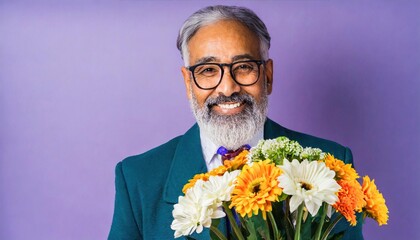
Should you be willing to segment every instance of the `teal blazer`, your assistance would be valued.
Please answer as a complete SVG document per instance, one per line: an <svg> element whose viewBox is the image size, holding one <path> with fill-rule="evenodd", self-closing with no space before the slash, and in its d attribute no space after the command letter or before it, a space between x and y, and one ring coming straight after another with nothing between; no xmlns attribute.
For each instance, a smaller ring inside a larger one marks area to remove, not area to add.
<svg viewBox="0 0 420 240"><path fill-rule="evenodd" d="M198 125L196 124L183 135L179 136L160 146L142 154L129 157L118 163L116 167L116 177L115 181L116 189L114 215L108 240L153 240L165 240L174 238L174 232L170 227L173 219L172 214L173 207L178 201L178 197L182 195L182 188L196 173L208 172L203 158ZM268 139L284 136L297 141L302 145L321 148L325 152L331 153L336 157L343 160L347 163L352 163L352 155L349 149L334 142L322 139L287 129L268 119L264 127L264 137ZM363 239L361 228L361 224L351 228L348 223L344 221L337 225L334 231L346 231L344 238L348 240ZM206 240L210 239L209 230L205 229L201 234L193 234L194 239Z"/></svg>

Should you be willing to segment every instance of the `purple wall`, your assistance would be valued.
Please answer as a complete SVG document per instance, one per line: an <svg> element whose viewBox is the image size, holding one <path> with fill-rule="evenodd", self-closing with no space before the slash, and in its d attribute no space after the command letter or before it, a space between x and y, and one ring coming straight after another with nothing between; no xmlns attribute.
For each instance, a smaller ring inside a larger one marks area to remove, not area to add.
<svg viewBox="0 0 420 240"><path fill-rule="evenodd" d="M61 2L53 1L4 1L0 2L0 239L73 239L103 239L107 236L113 211L114 185L114 165L126 156L145 151L183 133L194 121L189 109L180 72L181 61L175 45L177 32L183 21L194 11L215 1L188 2L98 1ZM368 174L375 179L387 200L390 211L389 225L380 228L372 220L366 220L365 239L420 239L420 234L415 228L420 222L417 206L420 199L418 180L420 148L420 17L420 3L406 1L390 2L352 2L232 1L228 4L240 4L255 10L267 24L272 36L271 56L275 63L275 88L270 100L270 117L290 128L338 141L352 149L358 170L361 175Z"/></svg>

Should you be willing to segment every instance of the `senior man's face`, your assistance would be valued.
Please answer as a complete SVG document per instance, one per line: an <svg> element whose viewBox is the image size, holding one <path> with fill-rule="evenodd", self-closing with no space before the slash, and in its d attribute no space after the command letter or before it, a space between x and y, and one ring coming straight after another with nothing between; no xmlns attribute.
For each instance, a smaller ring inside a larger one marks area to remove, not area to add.
<svg viewBox="0 0 420 240"><path fill-rule="evenodd" d="M242 86L235 82L226 66L224 69L224 74L220 83L215 89L207 90L200 89L194 82L193 78L190 71L183 66L182 71L188 96L190 100L191 106L201 130L205 130L215 143L231 148L237 148L251 139L258 129L259 131L264 123L266 115L267 101L267 96L272 92L272 61L268 60L265 65L260 66L260 74L257 82L250 86ZM188 45L190 66L200 63L231 63L246 60L261 60L260 45L258 37L242 24L235 21L221 21L202 27L191 39Z"/></svg>

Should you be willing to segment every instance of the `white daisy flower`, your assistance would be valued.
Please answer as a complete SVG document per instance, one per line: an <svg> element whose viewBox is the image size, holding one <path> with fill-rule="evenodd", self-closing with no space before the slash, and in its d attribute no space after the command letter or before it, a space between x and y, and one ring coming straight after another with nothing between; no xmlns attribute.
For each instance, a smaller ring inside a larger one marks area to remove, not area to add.
<svg viewBox="0 0 420 240"><path fill-rule="evenodd" d="M303 203L311 215L315 216L323 202L326 202L332 206L338 199L335 193L341 188L338 183L334 180L335 172L329 169L323 162L311 161L305 160L301 162L295 159L290 163L286 158L280 167L283 171L283 174L278 177L279 184L285 194L292 196L290 200L290 211L293 212Z"/></svg>
<svg viewBox="0 0 420 240"><path fill-rule="evenodd" d="M206 195L203 187L204 181L200 180L195 183L194 187L188 189L185 196L179 196L178 203L174 205L174 209L172 212L174 219L171 225L171 229L176 231L174 234L175 238L183 236L191 235L195 231L200 234L203 230L203 227L209 228L211 225L211 219L224 217L225 213L221 209L214 205L211 199L208 199L204 196Z"/></svg>
<svg viewBox="0 0 420 240"><path fill-rule="evenodd" d="M233 182L240 173L240 170L236 170L231 172L225 172L223 176L210 176L208 181L204 182L203 186L204 196L207 200L212 201L212 204L217 206L217 207L221 206L223 201L230 201L231 196L234 186Z"/></svg>

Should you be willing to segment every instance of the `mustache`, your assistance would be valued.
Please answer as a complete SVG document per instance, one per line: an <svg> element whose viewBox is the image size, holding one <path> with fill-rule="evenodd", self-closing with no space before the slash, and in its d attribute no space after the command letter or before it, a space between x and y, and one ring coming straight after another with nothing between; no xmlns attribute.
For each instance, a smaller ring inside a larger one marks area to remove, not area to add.
<svg viewBox="0 0 420 240"><path fill-rule="evenodd" d="M205 103L206 106L210 109L214 106L220 104L222 104L232 102L242 102L251 106L255 103L255 101L253 97L247 94L244 94L234 93L230 96L220 95L220 96L212 98L208 98Z"/></svg>

